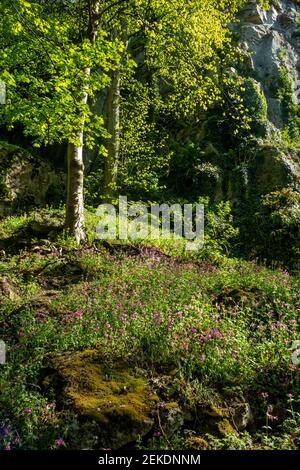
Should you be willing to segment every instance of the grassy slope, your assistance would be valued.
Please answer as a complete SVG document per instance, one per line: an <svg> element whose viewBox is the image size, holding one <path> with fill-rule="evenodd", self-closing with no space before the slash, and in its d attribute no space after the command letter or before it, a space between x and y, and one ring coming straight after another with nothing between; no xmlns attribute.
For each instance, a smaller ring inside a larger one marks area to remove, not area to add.
<svg viewBox="0 0 300 470"><path fill-rule="evenodd" d="M196 261L167 256L156 247L114 248L109 250L100 245L90 245L77 250L63 236L59 241L31 240L31 246L17 244L21 236L26 243L28 218L8 218L0 227L3 249L0 260L0 318L1 338L8 344L8 363L1 366L0 425L0 447L46 448L60 446L58 439L62 436L68 447L68 437L76 428L72 417L59 411L43 396L39 387L39 374L48 353L98 347L108 365L116 363L121 357L159 383L165 376L172 376L172 386L164 390L166 400L170 396L191 412L208 405L223 406L237 399L249 401L254 414L257 430L251 437L247 432L222 437L204 436L213 448L296 448L299 444L299 415L296 410L299 393L298 371L291 361L291 343L298 339L297 324L300 303L299 296L300 278L279 270L272 271L254 264L220 257ZM147 444L153 448L188 448L188 439L180 432L169 439L157 437ZM191 427L189 435L201 433Z"/></svg>

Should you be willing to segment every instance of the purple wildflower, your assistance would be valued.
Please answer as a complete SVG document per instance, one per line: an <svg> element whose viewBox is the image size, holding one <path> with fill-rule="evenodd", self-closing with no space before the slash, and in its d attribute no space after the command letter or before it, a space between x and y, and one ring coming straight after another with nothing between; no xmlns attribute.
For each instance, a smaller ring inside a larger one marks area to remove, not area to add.
<svg viewBox="0 0 300 470"><path fill-rule="evenodd" d="M221 332L217 329L216 328L212 328L209 333L212 339L213 338L223 338L223 336Z"/></svg>
<svg viewBox="0 0 300 470"><path fill-rule="evenodd" d="M153 318L156 325L159 326L161 325L162 321L161 314L158 312L157 312L153 314Z"/></svg>
<svg viewBox="0 0 300 470"><path fill-rule="evenodd" d="M69 314L64 315L63 319L67 322L71 322L76 318L82 319L83 317L83 309L80 309L73 312L67 313Z"/></svg>
<svg viewBox="0 0 300 470"><path fill-rule="evenodd" d="M49 409L55 409L56 408L56 404L54 403L49 403L51 404L47 404L46 408L47 406L47 409L51 410Z"/></svg>
<svg viewBox="0 0 300 470"><path fill-rule="evenodd" d="M171 330L174 323L174 319L173 319L169 317L168 322L168 328L169 332Z"/></svg>
<svg viewBox="0 0 300 470"><path fill-rule="evenodd" d="M216 328L212 328L206 335L201 335L200 337L200 341L201 343L205 343L210 340L215 339L222 339L223 337L222 333Z"/></svg>
<svg viewBox="0 0 300 470"><path fill-rule="evenodd" d="M200 338L200 342L202 343L206 343L208 340L207 336L203 335L201 335Z"/></svg>
<svg viewBox="0 0 300 470"><path fill-rule="evenodd" d="M138 315L139 314L135 313L131 315L131 320L135 320L134 321L138 319Z"/></svg>
<svg viewBox="0 0 300 470"><path fill-rule="evenodd" d="M10 425L8 424L0 424L0 436L5 437L9 436L11 434L12 430Z"/></svg>
<svg viewBox="0 0 300 470"><path fill-rule="evenodd" d="M63 438L58 438L55 442L56 445L59 446L65 446L65 442Z"/></svg>
<svg viewBox="0 0 300 470"><path fill-rule="evenodd" d="M44 323L46 320L46 314L44 312L40 312L37 314L36 321L38 323Z"/></svg>

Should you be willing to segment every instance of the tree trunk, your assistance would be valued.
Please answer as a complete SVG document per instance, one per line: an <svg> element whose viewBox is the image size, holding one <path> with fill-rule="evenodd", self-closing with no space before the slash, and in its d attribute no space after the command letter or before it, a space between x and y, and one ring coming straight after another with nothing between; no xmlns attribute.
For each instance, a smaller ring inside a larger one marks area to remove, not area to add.
<svg viewBox="0 0 300 470"><path fill-rule="evenodd" d="M66 212L65 227L70 234L74 236L78 244L85 240L84 211L83 185L84 181L83 149L83 145L78 147L69 141L67 150L68 170L67 193L67 201ZM81 142L83 142L83 133L80 134Z"/></svg>
<svg viewBox="0 0 300 470"><path fill-rule="evenodd" d="M112 74L110 87L108 91L106 110L106 123L107 129L111 137L109 141L107 150L108 152L104 162L104 172L102 198L103 202L110 202L116 195L118 170L120 149L120 116L121 94L121 81L123 69L126 62L126 56L129 42L128 37L127 25L123 18L121 25L121 32L118 32L114 29L111 34L111 40L113 41L117 38L121 40L124 46L123 54L118 67Z"/></svg>
<svg viewBox="0 0 300 470"><path fill-rule="evenodd" d="M103 202L111 202L114 196L115 196L118 170L120 143L120 93L121 71L119 68L113 72L112 79L107 98L107 129L111 136L111 137L108 143L108 153L105 159L104 164L103 195Z"/></svg>
<svg viewBox="0 0 300 470"><path fill-rule="evenodd" d="M84 205L84 199L83 195L84 181L83 147L85 122L83 118L78 134L78 138L79 146L69 141L67 153L68 168L67 185L67 201L66 208L65 227L68 232L75 237L78 244L85 240ZM99 0L89 0L88 3L90 21L89 19L88 37L92 44L96 43L98 30L98 24ZM88 101L88 92L85 86L82 92L82 102L85 106ZM91 68L86 68L84 73L87 80L91 74Z"/></svg>
<svg viewBox="0 0 300 470"><path fill-rule="evenodd" d="M78 142L81 143L77 146L71 142L68 143L67 156L68 165L67 182L67 201L66 210L65 227L69 234L74 236L78 244L79 244L85 240L84 208L84 198L83 193L84 189L84 174L83 151L83 145L85 120L82 120L81 127L78 137ZM88 98L88 94L86 89L83 89L83 104L87 104ZM87 78L91 75L91 70L87 67L85 74Z"/></svg>

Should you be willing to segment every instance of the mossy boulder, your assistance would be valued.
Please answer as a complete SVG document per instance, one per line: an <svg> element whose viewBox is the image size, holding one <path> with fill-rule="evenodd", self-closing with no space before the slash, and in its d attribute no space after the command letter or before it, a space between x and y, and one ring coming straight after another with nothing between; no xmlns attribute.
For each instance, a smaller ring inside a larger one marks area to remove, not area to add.
<svg viewBox="0 0 300 470"><path fill-rule="evenodd" d="M161 404L158 410L158 421L165 435L169 436L169 437L176 433L184 424L184 415L179 405L176 401L172 401Z"/></svg>
<svg viewBox="0 0 300 470"><path fill-rule="evenodd" d="M275 143L267 140L257 139L253 143L245 153L245 161L236 165L238 155L233 151L229 152L229 156L233 166L228 168L226 175L226 193L229 199L237 206L243 202L249 204L251 210L251 204L262 196L272 191L279 190L289 186L299 191L300 167L300 154L299 149L293 148L279 142ZM243 211L246 210L244 206Z"/></svg>
<svg viewBox="0 0 300 470"><path fill-rule="evenodd" d="M100 447L117 449L146 435L152 428L154 424L154 415L153 411L158 401L157 397L151 390L145 377L135 375L133 371L128 365L120 363L112 368L105 366L98 352L94 350L51 355L43 382L43 387L49 393L54 392L58 403L64 409L72 409L78 416L79 420L85 423L89 421L94 423L94 431L97 435Z"/></svg>
<svg viewBox="0 0 300 470"><path fill-rule="evenodd" d="M64 176L60 173L56 172L49 162L37 156L33 156L26 150L14 145L9 144L5 142L0 142L0 217L10 215L19 209L27 209L30 207L42 206L48 202L52 203L48 196L56 188L64 188Z"/></svg>
<svg viewBox="0 0 300 470"><path fill-rule="evenodd" d="M29 228L33 234L40 237L43 236L48 236L52 234L55 234L63 229L64 225L64 214L58 211L54 212L50 214L45 210L42 209L41 211L35 213L34 218L29 224Z"/></svg>
<svg viewBox="0 0 300 470"><path fill-rule="evenodd" d="M291 185L295 187L299 184L300 172L300 159L299 150L282 146L274 145L271 143L263 143L257 147L250 171L251 174L250 179L253 187L258 194L265 194L271 191L277 190L285 187Z"/></svg>
<svg viewBox="0 0 300 470"><path fill-rule="evenodd" d="M236 402L232 407L231 413L233 422L234 422L235 428L239 431L245 431L243 430L248 429L255 430L253 414L250 406L249 403L243 401L241 402Z"/></svg>
<svg viewBox="0 0 300 470"><path fill-rule="evenodd" d="M221 438L225 436L230 433L238 433L233 424L232 419L230 412L227 408L221 408L212 406L202 411L202 412L199 418L200 423L199 427L199 431L203 434L209 434L214 435Z"/></svg>

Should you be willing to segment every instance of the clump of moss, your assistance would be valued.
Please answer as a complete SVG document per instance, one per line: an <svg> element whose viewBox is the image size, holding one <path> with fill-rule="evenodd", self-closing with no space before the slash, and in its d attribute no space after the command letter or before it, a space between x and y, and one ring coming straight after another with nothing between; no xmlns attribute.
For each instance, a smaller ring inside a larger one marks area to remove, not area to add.
<svg viewBox="0 0 300 470"><path fill-rule="evenodd" d="M97 432L105 445L117 448L146 434L151 430L154 422L152 415L152 411L159 398L152 392L145 378L136 376L130 368L123 364L118 364L114 369L106 368L96 350L87 350L79 353L69 353L52 356L50 360L51 373L47 375L43 382L44 386L48 388L55 388L59 383L62 390L56 390L56 394L60 395L62 406L72 408L80 418L94 421L97 425Z"/></svg>
<svg viewBox="0 0 300 470"><path fill-rule="evenodd" d="M190 436L186 441L186 445L188 449L195 450L209 450L210 447L209 444L204 438L196 436Z"/></svg>
<svg viewBox="0 0 300 470"><path fill-rule="evenodd" d="M203 412L201 424L201 433L207 433L221 437L225 436L229 433L236 433L236 431L230 422L230 414L228 409L213 406Z"/></svg>
<svg viewBox="0 0 300 470"><path fill-rule="evenodd" d="M217 423L217 427L218 431L221 436L225 436L229 433L233 433L237 434L237 432L233 427L229 421L228 419L222 419L221 421Z"/></svg>
<svg viewBox="0 0 300 470"><path fill-rule="evenodd" d="M212 417L221 418L228 418L229 416L229 411L228 413L227 409L221 408L214 406L210 406L212 407L205 411L205 414Z"/></svg>

